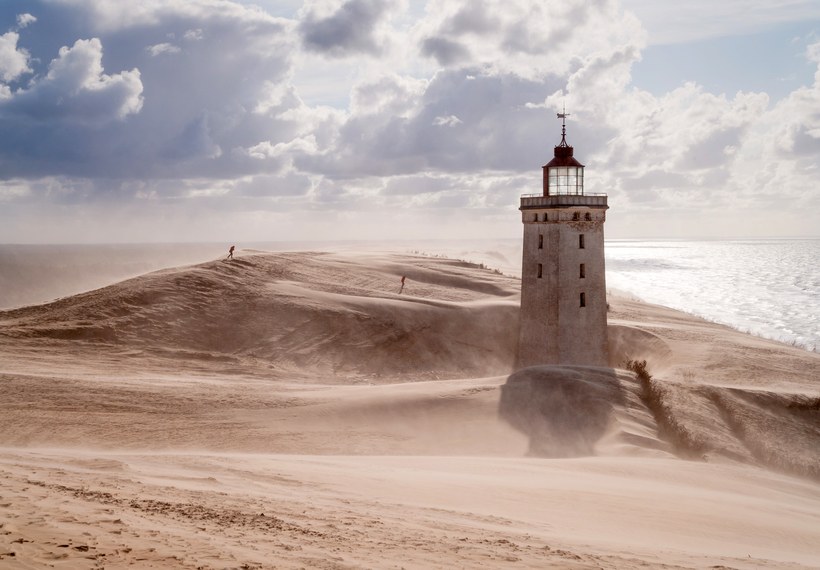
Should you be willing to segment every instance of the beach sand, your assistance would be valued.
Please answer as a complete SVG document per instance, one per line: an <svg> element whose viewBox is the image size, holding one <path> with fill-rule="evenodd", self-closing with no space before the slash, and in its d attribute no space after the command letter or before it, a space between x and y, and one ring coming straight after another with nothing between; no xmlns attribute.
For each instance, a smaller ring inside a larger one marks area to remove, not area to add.
<svg viewBox="0 0 820 570"><path fill-rule="evenodd" d="M820 562L820 356L661 307L618 296L610 297L610 368L542 366L514 372L520 281L463 261L387 252L243 252L235 259L167 269L46 304L0 312L0 568L817 568ZM628 359L646 360L652 378L642 380L622 367Z"/></svg>

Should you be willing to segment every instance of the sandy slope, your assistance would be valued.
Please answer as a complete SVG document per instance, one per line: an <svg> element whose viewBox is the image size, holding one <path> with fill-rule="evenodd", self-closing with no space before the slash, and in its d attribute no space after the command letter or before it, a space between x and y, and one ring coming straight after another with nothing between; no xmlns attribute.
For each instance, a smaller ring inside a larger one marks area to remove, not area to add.
<svg viewBox="0 0 820 570"><path fill-rule="evenodd" d="M237 260L164 270L49 304L0 313L0 567L356 568L502 567L617 568L670 567L799 568L820 566L820 357L668 310L621 298L610 300L612 368L537 367L511 374L517 322L517 280L461 262L395 253L245 253ZM629 358L647 359L653 380L643 382L616 367ZM399 294L399 276L407 275L407 288Z"/></svg>

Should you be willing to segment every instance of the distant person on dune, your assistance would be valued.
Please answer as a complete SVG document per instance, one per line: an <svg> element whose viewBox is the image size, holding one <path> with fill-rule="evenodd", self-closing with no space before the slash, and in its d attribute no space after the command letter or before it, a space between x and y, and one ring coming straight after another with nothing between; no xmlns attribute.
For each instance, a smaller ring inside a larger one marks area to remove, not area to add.
<svg viewBox="0 0 820 570"><path fill-rule="evenodd" d="M401 285L400 289L399 294L402 294L405 284L406 276L402 276L401 279Z"/></svg>
<svg viewBox="0 0 820 570"><path fill-rule="evenodd" d="M235 246L233 245L229 248L229 252L227 257L226 260L231 259L233 259L233 253L235 249Z"/></svg>

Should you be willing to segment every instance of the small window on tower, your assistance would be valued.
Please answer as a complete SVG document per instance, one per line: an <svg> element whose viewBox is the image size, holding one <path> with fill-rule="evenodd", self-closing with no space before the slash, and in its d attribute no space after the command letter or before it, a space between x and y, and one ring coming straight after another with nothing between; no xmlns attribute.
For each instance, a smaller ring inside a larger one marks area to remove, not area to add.
<svg viewBox="0 0 820 570"><path fill-rule="evenodd" d="M547 213L544 213L543 216L543 220L544 222L548 221L548 217Z"/></svg>
<svg viewBox="0 0 820 570"><path fill-rule="evenodd" d="M585 278L585 264L581 263L583 264L580 264L580 269L579 273L580 278Z"/></svg>
<svg viewBox="0 0 820 570"><path fill-rule="evenodd" d="M538 215L536 212L534 215L534 221L537 222L538 222Z"/></svg>
<svg viewBox="0 0 820 570"><path fill-rule="evenodd" d="M538 249L543 249L543 235L539 234L538 239Z"/></svg>
<svg viewBox="0 0 820 570"><path fill-rule="evenodd" d="M542 278L542 265L540 262L537 267L537 276L538 278Z"/></svg>
<svg viewBox="0 0 820 570"><path fill-rule="evenodd" d="M584 234L580 234L579 237L579 249L585 249L585 245Z"/></svg>
<svg viewBox="0 0 820 570"><path fill-rule="evenodd" d="M588 211L586 214L585 212L585 220L587 221L591 221L591 215Z"/></svg>
<svg viewBox="0 0 820 570"><path fill-rule="evenodd" d="M580 307L584 307L586 306L585 293L581 292L583 293L580 293Z"/></svg>
<svg viewBox="0 0 820 570"><path fill-rule="evenodd" d="M575 221L580 220L580 216L579 212L574 212L573 215L573 221Z"/></svg>

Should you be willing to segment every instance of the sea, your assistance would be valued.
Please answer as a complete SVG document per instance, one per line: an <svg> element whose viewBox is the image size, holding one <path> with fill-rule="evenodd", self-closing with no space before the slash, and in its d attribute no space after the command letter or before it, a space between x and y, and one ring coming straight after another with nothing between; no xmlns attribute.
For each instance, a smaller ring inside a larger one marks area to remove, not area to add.
<svg viewBox="0 0 820 570"><path fill-rule="evenodd" d="M606 240L606 288L652 303L670 307L759 336L799 346L808 350L820 351L820 239L657 240ZM230 244L22 245L0 244L0 310L44 302L99 287L154 270L224 257ZM238 252L251 248L272 251L318 249L359 251L380 250L450 257L475 262L511 275L521 276L521 239L463 240L459 239L392 242L348 242L320 243L272 242L237 245Z"/></svg>
<svg viewBox="0 0 820 570"><path fill-rule="evenodd" d="M625 292L648 302L677 309L763 337L800 346L809 350L820 350L820 239L735 239L731 240L608 240L605 245L607 288Z"/></svg>

